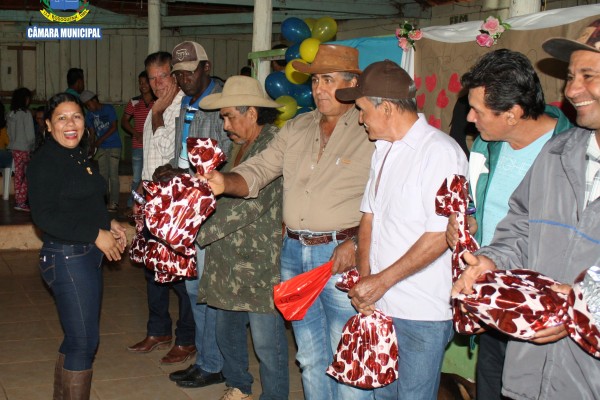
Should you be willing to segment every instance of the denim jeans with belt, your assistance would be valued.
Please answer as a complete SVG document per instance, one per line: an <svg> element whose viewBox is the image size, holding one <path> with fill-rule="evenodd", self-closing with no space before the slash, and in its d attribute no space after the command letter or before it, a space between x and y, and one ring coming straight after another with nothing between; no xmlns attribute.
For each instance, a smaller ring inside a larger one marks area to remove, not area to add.
<svg viewBox="0 0 600 400"><path fill-rule="evenodd" d="M247 395L251 393L253 378L248 369L248 348L246 330L249 323L255 353L259 361L259 370L262 389L260 400L287 400L289 396L289 381L288 348L283 318L278 312L264 313L222 310L217 311L217 340L225 361L223 371L227 386L237 388Z"/></svg>
<svg viewBox="0 0 600 400"><path fill-rule="evenodd" d="M337 349L341 336L343 328L349 318L357 314L346 293L335 288L335 284L339 276L332 276L321 293L302 320L292 322L298 350L296 358L302 370L302 378L305 400L322 400L341 399L348 400L373 399L373 391L363 390L340 383L326 374L326 370L333 360L333 354ZM331 243L311 246L304 245L299 241L285 236L281 254L281 267L282 281L286 281L295 276L313 269L329 261L335 248L339 243L335 238Z"/></svg>
<svg viewBox="0 0 600 400"><path fill-rule="evenodd" d="M436 400L440 379L441 370L445 349L453 336L452 321L423 321L392 318L398 342L398 380L382 388L375 389L375 399L380 400L394 400L398 399L421 400Z"/></svg>
<svg viewBox="0 0 600 400"><path fill-rule="evenodd" d="M93 244L76 244L72 245L50 242L44 242L40 255L39 267L43 279L50 288L54 296L60 321L64 332L64 338L59 350L65 357L64 368L68 370L79 371L91 369L93 361L99 342L99 322L103 285L101 263L103 256L102 252Z"/></svg>

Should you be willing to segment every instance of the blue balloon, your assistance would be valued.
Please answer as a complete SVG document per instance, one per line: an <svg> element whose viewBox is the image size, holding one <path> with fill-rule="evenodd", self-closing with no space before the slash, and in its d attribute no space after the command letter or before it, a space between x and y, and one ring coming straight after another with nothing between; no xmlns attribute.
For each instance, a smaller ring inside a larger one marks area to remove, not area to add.
<svg viewBox="0 0 600 400"><path fill-rule="evenodd" d="M295 99L300 107L315 107L314 101L312 95L312 87L310 81L307 83L309 84L293 85L292 89L293 89L291 96Z"/></svg>
<svg viewBox="0 0 600 400"><path fill-rule="evenodd" d="M268 75L265 81L265 88L268 95L273 99L275 99L283 95L291 95L292 85L286 77L284 71L277 71L279 72L274 72Z"/></svg>
<svg viewBox="0 0 600 400"><path fill-rule="evenodd" d="M283 36L287 41L295 43L300 42L312 36L310 29L306 23L302 19L295 17L291 17L286 19L282 22L281 28L281 32Z"/></svg>
<svg viewBox="0 0 600 400"><path fill-rule="evenodd" d="M302 43L297 43L287 48L285 54L285 58L286 62L289 62L296 59L301 59L300 52L300 44Z"/></svg>

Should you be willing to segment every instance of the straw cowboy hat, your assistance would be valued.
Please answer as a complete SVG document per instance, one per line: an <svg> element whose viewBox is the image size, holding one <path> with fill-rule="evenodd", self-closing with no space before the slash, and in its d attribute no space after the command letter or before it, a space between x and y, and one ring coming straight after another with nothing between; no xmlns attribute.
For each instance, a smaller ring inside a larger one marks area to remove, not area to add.
<svg viewBox="0 0 600 400"><path fill-rule="evenodd" d="M283 106L268 98L263 90L259 81L250 77L240 75L238 76L232 76L225 81L222 92L209 95L202 99L199 104L200 108L207 109L218 109L228 107L251 106L258 107L277 108Z"/></svg>
<svg viewBox="0 0 600 400"><path fill-rule="evenodd" d="M334 72L347 72L359 74L362 73L358 66L358 50L351 47L339 45L321 44L313 61L310 65L297 61L292 62L293 68L302 73L313 74L318 74Z"/></svg>

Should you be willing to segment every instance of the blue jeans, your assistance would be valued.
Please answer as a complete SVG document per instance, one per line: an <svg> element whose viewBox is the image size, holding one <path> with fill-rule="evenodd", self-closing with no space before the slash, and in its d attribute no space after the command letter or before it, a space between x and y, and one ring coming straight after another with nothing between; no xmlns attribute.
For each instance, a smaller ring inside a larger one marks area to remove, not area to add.
<svg viewBox="0 0 600 400"><path fill-rule="evenodd" d="M338 277L332 276L321 293L302 320L292 322L293 329L298 349L296 358L302 370L302 378L305 400L321 400L342 399L346 400L367 399L373 399L373 392L356 388L343 384L328 376L325 372L333 360L333 354L337 349L341 336L343 327L349 319L357 313L351 304L347 294L334 287ZM297 240L285 236L281 254L281 269L282 281L288 280L293 277L321 265L329 260L338 241L316 246L304 246Z"/></svg>
<svg viewBox="0 0 600 400"><path fill-rule="evenodd" d="M137 190L138 187L141 181L141 177L143 165L143 148L132 148L132 179L131 190ZM127 203L127 207L131 208L133 205L133 196L130 196Z"/></svg>
<svg viewBox="0 0 600 400"><path fill-rule="evenodd" d="M97 158L100 174L107 182L109 189L109 204L118 204L119 200L120 186L118 172L120 158L121 152L121 148L99 148L97 152Z"/></svg>
<svg viewBox="0 0 600 400"><path fill-rule="evenodd" d="M187 294L185 282L181 281L170 283L157 283L154 279L154 272L144 268L147 285L147 298L149 314L149 318L147 324L147 336L172 336L172 320L169 313L169 291L171 287L174 290L178 298L179 304L179 318L177 322L175 331L176 339L175 344L187 346L194 344L195 340L195 331L194 322L190 300Z"/></svg>
<svg viewBox="0 0 600 400"><path fill-rule="evenodd" d="M288 349L283 318L278 312L268 313L256 313L252 312L223 310L219 309L217 313L217 332L218 344L225 360L223 371L227 386L237 388L246 394L251 394L253 378L248 371L248 348L246 336L246 328L249 323L255 352L259 361L259 370L262 389L260 400L288 400L289 394Z"/></svg>
<svg viewBox="0 0 600 400"><path fill-rule="evenodd" d="M52 242L44 242L40 255L39 267L43 279L50 288L54 296L59 317L64 333L64 338L59 350L65 357L64 368L68 370L79 371L91 369L99 341L99 321L103 286L101 262L103 257L102 252L93 244L66 245Z"/></svg>
<svg viewBox="0 0 600 400"><path fill-rule="evenodd" d="M375 389L375 398L389 400L403 399L410 400L436 400L445 348L453 337L452 321L421 321L392 318L398 341L398 358L399 364L398 373L399 379L383 388Z"/></svg>
<svg viewBox="0 0 600 400"><path fill-rule="evenodd" d="M195 365L205 371L211 373L216 373L221 371L223 367L223 357L217 344L216 329L217 310L204 304L197 304L199 284L204 270L204 257L205 251L196 245L197 254L196 256L197 262L198 278L186 280L185 283L186 290L190 300L195 326L195 342L197 353Z"/></svg>

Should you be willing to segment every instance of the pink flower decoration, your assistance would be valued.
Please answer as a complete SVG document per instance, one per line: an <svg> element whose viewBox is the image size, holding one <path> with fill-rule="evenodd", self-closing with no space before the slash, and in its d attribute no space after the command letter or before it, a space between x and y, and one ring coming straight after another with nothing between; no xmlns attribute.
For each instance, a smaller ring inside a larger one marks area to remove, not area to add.
<svg viewBox="0 0 600 400"><path fill-rule="evenodd" d="M501 33L504 32L504 29L497 18L490 16L484 22L481 27L481 30L486 30L491 37L497 33Z"/></svg>
<svg viewBox="0 0 600 400"><path fill-rule="evenodd" d="M421 30L419 29L408 33L409 38L415 41L418 40L420 40L423 36L423 34Z"/></svg>
<svg viewBox="0 0 600 400"><path fill-rule="evenodd" d="M476 36L476 40L478 44L479 45L483 47L491 47L494 43L494 38L487 34L480 34Z"/></svg>
<svg viewBox="0 0 600 400"><path fill-rule="evenodd" d="M399 40L398 44L404 51L408 51L410 45L408 41L409 40L404 37L400 37Z"/></svg>

